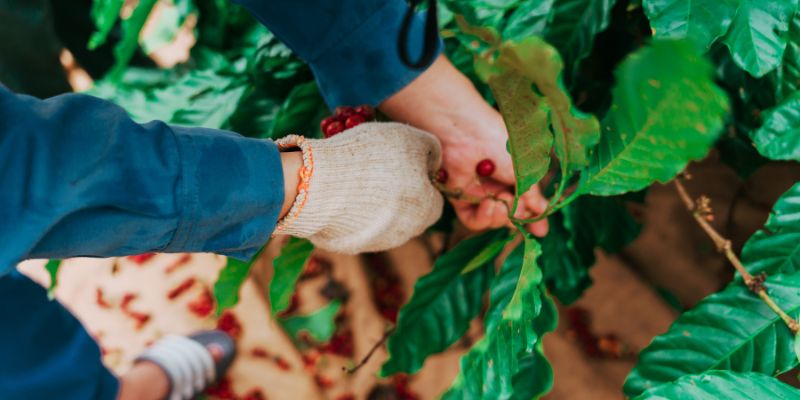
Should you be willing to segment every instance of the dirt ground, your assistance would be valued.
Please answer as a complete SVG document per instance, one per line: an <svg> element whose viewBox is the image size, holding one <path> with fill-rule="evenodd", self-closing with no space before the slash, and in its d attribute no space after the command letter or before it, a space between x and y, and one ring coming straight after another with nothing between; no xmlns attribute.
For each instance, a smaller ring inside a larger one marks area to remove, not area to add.
<svg viewBox="0 0 800 400"><path fill-rule="evenodd" d="M644 205L634 207L645 225L640 237L620 254L612 256L598 254L598 264L590 271L595 284L571 307L560 306L560 328L544 338L545 352L554 367L555 384L547 399L620 399L623 380L633 365L636 351L646 346L653 336L665 331L677 315L679 307L689 307L724 285L731 278L731 271L681 205L672 185L656 185L650 190ZM375 267L375 257L370 258L314 253L331 266L330 277L345 286L350 296L344 307L344 319L336 335L339 348L324 350L295 344L271 318L265 295L277 246L272 247L254 269L233 312L241 327L239 341L240 356L232 369L230 390L242 399L258 390L270 399L333 399L400 398L376 396L381 388L408 390L422 399L432 399L445 390L458 371L458 358L482 334L476 322L465 339L446 352L430 359L419 374L407 380L377 379L376 374L387 353L380 348L365 366L352 375L342 371L364 357L390 325L373 302L370 269ZM103 346L105 363L117 373L124 373L133 358L149 343L167 333L184 333L215 326L216 317L192 312L190 304L204 299L225 259L211 254L160 254L143 261L129 258L67 260L60 270L57 298L74 311ZM711 198L716 218L713 224L739 247L764 222L774 199L800 178L800 169L784 164L768 164L747 180L742 180L713 158L690 168L693 178L686 186L692 195L704 194ZM415 280L431 268L430 245L418 239L377 258L397 274L405 300L412 291ZM619 358L593 354L575 334L574 315L578 309L590 316L587 328L598 337L613 337L612 344L623 355ZM319 276L301 281L297 311L310 312L326 302L319 290L330 282L329 277ZM48 279L41 262L33 261L22 264L19 268L45 285ZM170 300L168 293L183 282L195 278L187 291ZM130 310L151 316L140 328L131 316Z"/></svg>

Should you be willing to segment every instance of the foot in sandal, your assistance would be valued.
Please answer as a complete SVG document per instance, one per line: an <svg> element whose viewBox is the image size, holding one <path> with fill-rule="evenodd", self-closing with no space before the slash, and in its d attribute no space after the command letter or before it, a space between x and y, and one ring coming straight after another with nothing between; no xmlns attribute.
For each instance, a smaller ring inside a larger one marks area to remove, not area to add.
<svg viewBox="0 0 800 400"><path fill-rule="evenodd" d="M236 351L234 341L224 332L215 330L198 332L189 336L167 336L158 341L135 360L134 366L121 380L119 400L133 399L142 400L182 400L194 398L216 381L224 376L233 361Z"/></svg>

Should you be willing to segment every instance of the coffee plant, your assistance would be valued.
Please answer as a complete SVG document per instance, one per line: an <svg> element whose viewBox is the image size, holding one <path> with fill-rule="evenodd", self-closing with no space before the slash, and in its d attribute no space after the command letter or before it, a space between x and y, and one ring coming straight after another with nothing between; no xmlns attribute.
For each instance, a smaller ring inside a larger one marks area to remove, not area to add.
<svg viewBox="0 0 800 400"><path fill-rule="evenodd" d="M800 14L797 0L445 0L438 3L441 32L447 56L501 112L509 132L508 149L512 156L518 194L541 184L550 201L542 216L511 219L514 226L475 234L448 249L436 260L431 272L421 278L386 338L389 357L379 372L384 376L416 373L429 356L446 350L464 335L472 319L482 318L486 334L461 358L461 370L443 398L529 399L542 396L552 387L552 372L542 348L542 337L558 325L554 298L565 304L573 303L591 283L587 270L595 263L594 249L615 253L637 236L640 228L624 205L642 199L651 184L673 182L691 215L738 272L728 286L685 312L641 353L623 388L626 396L639 399L662 398L730 399L799 397L800 392L773 377L797 367L800 350L796 317L800 314L800 183L779 197L764 227L750 238L739 256L708 222L713 212L704 196L687 193L681 180L690 179L687 164L705 157L713 147L736 173L746 177L767 160L800 161ZM174 11L155 20L158 34L140 38L139 34L156 0L143 0L118 23L123 0L94 0L92 14L98 28L87 46L100 47L116 29L115 64L89 93L115 101L139 121L159 119L170 123L228 129L254 137L273 138L294 132L321 137L320 122L329 115L308 67L240 7L216 0L174 0ZM269 295L274 313L290 333L306 328L315 340L327 341L339 304L335 301L315 314L285 318L278 314L290 305L293 289L314 247L304 240L290 239L276 260ZM130 64L136 52L169 40L188 17L196 17L195 43L188 61L167 70ZM251 264L230 259L214 290L219 311L234 304ZM540 240L526 231L526 224L545 218L549 220L549 234ZM447 195L459 197L459 189L446 187L446 170L432 177ZM489 160L476 168L479 175L490 174L495 164ZM513 217L519 197L507 208Z"/></svg>

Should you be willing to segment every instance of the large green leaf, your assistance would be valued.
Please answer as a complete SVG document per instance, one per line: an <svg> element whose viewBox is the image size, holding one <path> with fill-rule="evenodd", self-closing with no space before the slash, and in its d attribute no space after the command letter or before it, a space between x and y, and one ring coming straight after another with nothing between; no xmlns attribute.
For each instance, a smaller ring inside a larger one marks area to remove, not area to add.
<svg viewBox="0 0 800 400"><path fill-rule="evenodd" d="M626 395L635 396L650 388L674 381L684 375L701 373L718 369L746 372L759 372L771 375L776 375L791 369L799 363L792 350L793 335L780 318L764 303L737 280L722 291L706 298L691 310L684 313L675 321L666 333L655 338L651 344L640 353L638 362L626 380L624 390ZM800 310L800 273L787 274L777 274L767 279L766 283L771 297L790 315L797 315Z"/></svg>
<svg viewBox="0 0 800 400"><path fill-rule="evenodd" d="M181 76L157 85L131 85L104 80L87 92L89 94L109 100L124 108L131 117L138 122L146 122L158 120L174 124L212 128L225 128L228 124L230 117L237 111L237 107L248 91L248 85L244 77L223 75L211 70L193 70Z"/></svg>
<svg viewBox="0 0 800 400"><path fill-rule="evenodd" d="M780 65L787 45L787 33L789 29L789 22L797 8L798 0L741 0L737 13L727 35L723 40L730 50L734 60L739 66L756 77L760 77L773 70Z"/></svg>
<svg viewBox="0 0 800 400"><path fill-rule="evenodd" d="M548 20L555 0L544 0L540 1L525 1L509 15L501 35L503 39L508 40L517 41L535 35L541 35L548 24Z"/></svg>
<svg viewBox="0 0 800 400"><path fill-rule="evenodd" d="M61 264L61 260L53 259L48 261L45 266L45 270L47 271L50 278L49 287L48 285L47 292L48 297L51 301L55 296L55 290L57 286L58 282L58 272Z"/></svg>
<svg viewBox="0 0 800 400"><path fill-rule="evenodd" d="M800 397L800 391L776 379L766 375L757 373L739 373L727 371L711 371L703 374L685 376L673 383L667 384L654 388L635 398L634 400L664 400L681 399L704 400L764 400L768 399L781 400L795 399Z"/></svg>
<svg viewBox="0 0 800 400"><path fill-rule="evenodd" d="M552 389L553 381L552 367L544 354L542 340L537 343L535 351L521 358L519 370L512 379L513 391L512 400L528 400L539 397ZM541 336L556 329L558 319L558 312L555 304L550 297L545 294L542 298L542 310L534 321L535 329Z"/></svg>
<svg viewBox="0 0 800 400"><path fill-rule="evenodd" d="M461 360L461 369L454 383L444 395L444 399L461 399L468 398L497 399L515 396L515 388L524 389L531 386L520 384L518 377L516 388L513 379L524 368L530 371L529 356L538 350L542 332L536 331L541 325L534 322L541 313L544 293L541 286L542 274L535 262L542 251L535 239L526 236L518 278L514 290L508 295L502 296L494 295L490 301L506 304L500 312L497 306L491 313L492 317L487 316L487 333ZM549 376L542 367L543 374L526 378L537 379ZM543 393L525 393L527 398L537 397ZM532 385L545 391L549 384ZM515 268L511 266L503 268Z"/></svg>
<svg viewBox="0 0 800 400"><path fill-rule="evenodd" d="M654 37L658 38L681 39L689 39L703 49L708 49L716 40L727 32L736 14L737 9L741 0L644 0L642 3L644 11L650 22Z"/></svg>
<svg viewBox="0 0 800 400"><path fill-rule="evenodd" d="M787 46L784 55L783 63L778 70L778 77L777 98L783 99L791 95L800 89L800 8L792 19L790 24L789 33L787 40Z"/></svg>
<svg viewBox="0 0 800 400"><path fill-rule="evenodd" d="M91 16L98 30L92 34L87 45L90 50L96 49L104 43L119 17L121 9L125 2L124 0L92 0Z"/></svg>
<svg viewBox="0 0 800 400"><path fill-rule="evenodd" d="M509 134L509 150L511 154L516 178L516 193L525 193L547 173L550 162L550 153L553 143L553 137L548 128L548 113L542 103L543 99L532 91L530 80L520 75L513 73L506 73L490 79L490 86L497 101Z"/></svg>
<svg viewBox="0 0 800 400"><path fill-rule="evenodd" d="M588 157L591 148L599 139L600 135L598 122L594 116L582 113L573 107L569 94L564 88L561 78L563 63L557 50L538 37L530 37L516 43L507 41L501 48L497 63L511 73L520 75L528 79L532 84L537 96L543 99L539 102L547 107L549 123L554 135L554 149L561 165L562 175L566 176L588 164ZM527 168L537 168L537 166L531 165Z"/></svg>
<svg viewBox="0 0 800 400"><path fill-rule="evenodd" d="M293 338L297 339L299 334L305 332L314 340L320 342L324 342L329 340L336 330L335 318L341 306L339 301L333 300L325 306L310 314L293 316L285 319L279 319L280 323L289 334Z"/></svg>
<svg viewBox="0 0 800 400"><path fill-rule="evenodd" d="M615 71L617 83L613 91L613 103L603 122L603 136L594 153L590 165L582 174L578 192L606 196L644 189L655 181L667 182L684 169L687 163L704 157L721 131L723 119L728 107L726 97L712 82L711 66L697 52L694 46L685 41L655 40L651 44L628 57Z"/></svg>
<svg viewBox="0 0 800 400"><path fill-rule="evenodd" d="M558 49L564 60L566 66L568 79L571 83L577 73L580 62L592 51L595 36L607 28L611 18L611 10L617 0L555 0L550 11L547 27L544 33L544 39Z"/></svg>
<svg viewBox="0 0 800 400"><path fill-rule="evenodd" d="M756 274L764 272L769 275L777 273L793 273L800 272L800 183L797 183L780 197L776 202L770 215L763 229L758 231L746 242L742 251L742 261L751 273Z"/></svg>
<svg viewBox="0 0 800 400"><path fill-rule="evenodd" d="M466 274L462 274L463 269L488 246L497 242L504 243L509 234L506 229L487 232L465 240L436 260L432 271L417 281L410 302L401 308L395 330L388 340L389 359L382 366L381 375L386 376L400 372L413 373L419 370L428 356L444 351L464 334L468 328L470 322L481 310L483 295L490 285L494 272L493 257L484 260L480 267Z"/></svg>
<svg viewBox="0 0 800 400"><path fill-rule="evenodd" d="M267 137L275 139L290 134L296 134L308 136L319 136L320 131L319 124L320 120L327 114L327 109L319 90L315 81L311 81L297 86L292 90L276 115L269 132L264 132L263 137Z"/></svg>
<svg viewBox="0 0 800 400"><path fill-rule="evenodd" d="M764 113L764 123L760 128L751 133L752 140L755 146L762 155L773 160L789 160L800 161L800 90L786 99L780 104Z"/></svg>
<svg viewBox="0 0 800 400"><path fill-rule="evenodd" d="M307 240L291 237L288 242L284 245L279 256L274 259L273 264L273 276L270 282L269 291L269 296L272 313L275 314L279 313L288 307L297 282L314 248L313 244Z"/></svg>
<svg viewBox="0 0 800 400"><path fill-rule="evenodd" d="M588 272L592 264L586 264L581 256L575 248L573 233L564 226L564 213L558 213L551 216L548 220L549 229L547 234L542 240L542 254L540 262L544 275L545 283L552 294L565 304L571 304L579 298L585 289L591 286L592 280Z"/></svg>

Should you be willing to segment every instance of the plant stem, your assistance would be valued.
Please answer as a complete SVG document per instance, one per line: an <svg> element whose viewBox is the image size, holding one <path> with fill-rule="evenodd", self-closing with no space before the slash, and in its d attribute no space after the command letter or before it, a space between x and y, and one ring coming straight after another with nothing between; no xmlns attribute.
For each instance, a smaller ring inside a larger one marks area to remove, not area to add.
<svg viewBox="0 0 800 400"><path fill-rule="evenodd" d="M766 277L763 275L756 277L749 273L733 250L732 249L731 241L719 234L711 225L705 217L709 215L710 211L700 211L697 206L688 193L679 176L674 181L676 189L680 197L687 209L698 224L712 240L720 253L724 254L731 264L742 277L748 289L760 297L768 307L778 315L784 322L793 334L796 335L800 332L800 326L797 321L791 317L771 298L767 292L767 288L764 282Z"/></svg>
<svg viewBox="0 0 800 400"><path fill-rule="evenodd" d="M348 374L353 374L367 363L377 349L381 347L388 339L394 331L395 331L396 327L392 327L391 329L387 330L379 341L373 345L373 346L361 361L354 367L349 369L343 368Z"/></svg>

